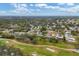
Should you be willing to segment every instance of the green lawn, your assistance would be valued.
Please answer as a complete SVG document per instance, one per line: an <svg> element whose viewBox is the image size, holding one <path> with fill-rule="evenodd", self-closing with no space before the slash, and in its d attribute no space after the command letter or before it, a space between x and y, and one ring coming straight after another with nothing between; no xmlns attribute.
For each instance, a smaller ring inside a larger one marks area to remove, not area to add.
<svg viewBox="0 0 79 59"><path fill-rule="evenodd" d="M30 55L34 52L35 52L39 55L45 55L50 56L55 55L53 53L49 51L44 48L39 48L31 46L25 45L26 46L21 45L17 45L14 47L21 48L22 51L24 55Z"/></svg>
<svg viewBox="0 0 79 59"><path fill-rule="evenodd" d="M30 55L34 52L35 52L39 55L41 55L45 56L43 55L48 56L79 56L79 53L75 53L75 52L68 51L57 49L56 48L56 52L51 52L45 49L48 47L37 47L25 45L18 45L18 44L14 47L21 48L21 52L22 51L24 55Z"/></svg>
<svg viewBox="0 0 79 59"><path fill-rule="evenodd" d="M75 46L71 43L60 42L58 43L52 43L52 45L62 48L74 48Z"/></svg>
<svg viewBox="0 0 79 59"><path fill-rule="evenodd" d="M21 45L21 44L16 44L14 45L15 48L20 48L24 56L26 56L26 55L32 55L33 52L36 52L37 53L37 55L40 55L40 56L79 56L79 53L75 53L76 52L66 51L66 50L62 50L62 49L56 49L56 48L52 48L56 50L55 52L48 51L46 48L48 48L46 45L45 47L36 47L37 46ZM7 40L0 40L0 47L1 45L5 45ZM64 46L64 43L61 43L61 44L58 43L57 46L61 47ZM51 47L48 47L52 49ZM11 42L12 43L12 42ZM50 45L49 46L50 46Z"/></svg>
<svg viewBox="0 0 79 59"><path fill-rule="evenodd" d="M0 46L4 46L6 43L6 41L4 40L0 40Z"/></svg>

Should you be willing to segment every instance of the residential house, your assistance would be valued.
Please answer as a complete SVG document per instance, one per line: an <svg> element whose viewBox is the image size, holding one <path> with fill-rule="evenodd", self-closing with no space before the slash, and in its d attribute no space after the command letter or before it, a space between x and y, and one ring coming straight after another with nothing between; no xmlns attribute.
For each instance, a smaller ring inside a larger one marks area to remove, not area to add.
<svg viewBox="0 0 79 59"><path fill-rule="evenodd" d="M47 33L47 35L45 36L50 37L55 37L56 33L54 31L48 30Z"/></svg>
<svg viewBox="0 0 79 59"><path fill-rule="evenodd" d="M55 37L57 39L63 39L63 35L59 32L58 31Z"/></svg>
<svg viewBox="0 0 79 59"><path fill-rule="evenodd" d="M65 34L65 39L69 42L75 42L75 38L72 36L70 31L66 31Z"/></svg>

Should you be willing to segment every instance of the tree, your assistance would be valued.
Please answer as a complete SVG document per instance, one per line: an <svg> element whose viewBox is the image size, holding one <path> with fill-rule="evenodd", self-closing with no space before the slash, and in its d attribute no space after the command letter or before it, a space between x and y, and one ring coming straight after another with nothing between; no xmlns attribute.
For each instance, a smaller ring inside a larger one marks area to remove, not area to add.
<svg viewBox="0 0 79 59"><path fill-rule="evenodd" d="M43 27L39 30L43 31L46 31L46 27L44 26L41 26Z"/></svg>

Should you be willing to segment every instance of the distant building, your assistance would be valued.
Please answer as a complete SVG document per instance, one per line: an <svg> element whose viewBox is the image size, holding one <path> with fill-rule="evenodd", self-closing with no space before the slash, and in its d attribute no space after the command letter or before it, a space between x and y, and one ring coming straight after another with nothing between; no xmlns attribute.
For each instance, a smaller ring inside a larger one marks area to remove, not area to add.
<svg viewBox="0 0 79 59"><path fill-rule="evenodd" d="M75 42L75 38L72 36L70 31L66 31L68 32L65 32L65 39L69 42Z"/></svg>
<svg viewBox="0 0 79 59"><path fill-rule="evenodd" d="M13 34L16 38L20 37L20 36L25 34L25 32L14 32Z"/></svg>
<svg viewBox="0 0 79 59"><path fill-rule="evenodd" d="M59 31L56 35L56 39L63 39L63 36Z"/></svg>
<svg viewBox="0 0 79 59"><path fill-rule="evenodd" d="M48 30L47 32L47 36L50 37L52 36L53 38L55 36L55 32L53 31Z"/></svg>

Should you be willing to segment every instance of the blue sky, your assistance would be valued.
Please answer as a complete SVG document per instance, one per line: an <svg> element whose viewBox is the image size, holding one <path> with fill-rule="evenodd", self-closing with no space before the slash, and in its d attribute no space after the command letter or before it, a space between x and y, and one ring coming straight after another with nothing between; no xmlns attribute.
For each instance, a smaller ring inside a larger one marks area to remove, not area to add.
<svg viewBox="0 0 79 59"><path fill-rule="evenodd" d="M18 3L20 4L16 3L0 3L0 16L79 16L79 3L41 3L43 4L40 3L36 3L38 4L34 3Z"/></svg>

